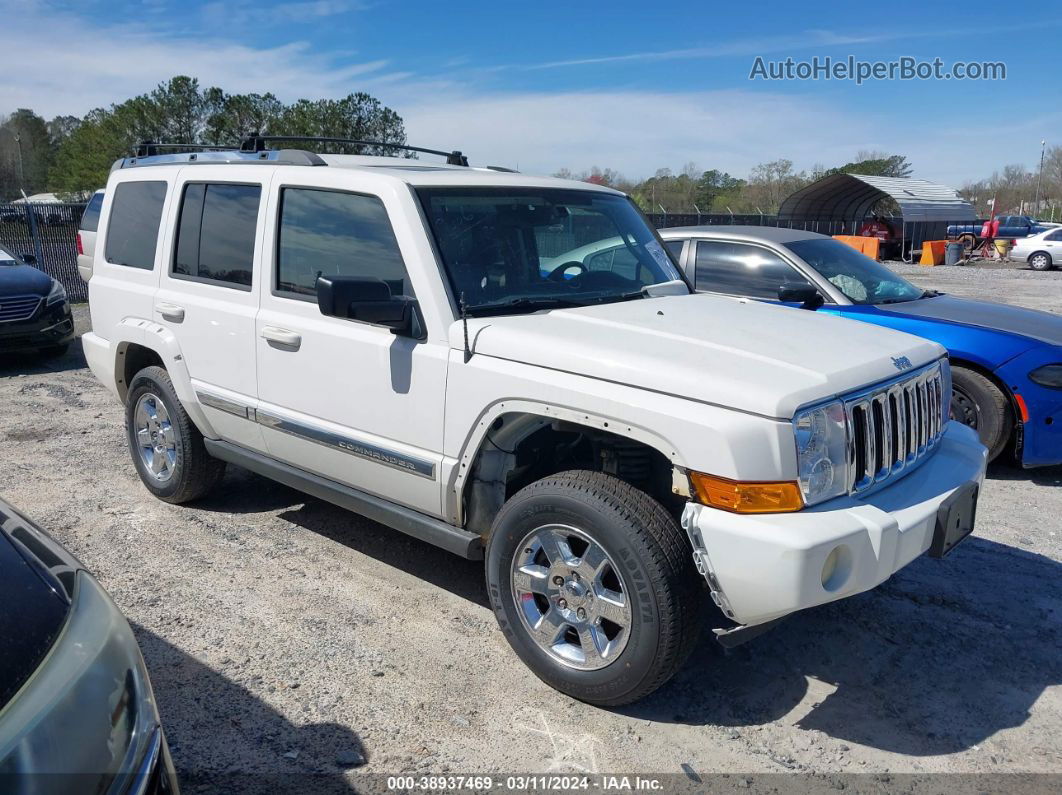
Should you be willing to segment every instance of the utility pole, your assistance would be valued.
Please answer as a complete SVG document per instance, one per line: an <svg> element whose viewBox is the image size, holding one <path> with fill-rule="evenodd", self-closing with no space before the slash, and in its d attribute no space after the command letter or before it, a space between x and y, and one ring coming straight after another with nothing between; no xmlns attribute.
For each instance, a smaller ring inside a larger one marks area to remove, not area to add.
<svg viewBox="0 0 1062 795"><path fill-rule="evenodd" d="M13 135L17 147L19 167L19 184L20 192L24 193L24 173L23 158L21 146L21 136L17 133Z"/></svg>
<svg viewBox="0 0 1062 795"><path fill-rule="evenodd" d="M1046 140L1041 140L1041 157L1036 190L1035 205L1035 213L1039 216L1040 212L1040 208L1039 204L1044 160Z"/></svg>

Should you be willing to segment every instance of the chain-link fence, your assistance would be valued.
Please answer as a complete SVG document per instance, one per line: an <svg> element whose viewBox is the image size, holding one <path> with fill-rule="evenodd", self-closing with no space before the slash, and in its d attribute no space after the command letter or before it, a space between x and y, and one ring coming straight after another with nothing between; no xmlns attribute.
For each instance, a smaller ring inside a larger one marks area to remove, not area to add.
<svg viewBox="0 0 1062 795"><path fill-rule="evenodd" d="M18 256L31 255L39 268L63 284L72 301L87 301L87 286L80 277L77 268L77 230L86 204L18 203L14 204L0 204L0 247Z"/></svg>

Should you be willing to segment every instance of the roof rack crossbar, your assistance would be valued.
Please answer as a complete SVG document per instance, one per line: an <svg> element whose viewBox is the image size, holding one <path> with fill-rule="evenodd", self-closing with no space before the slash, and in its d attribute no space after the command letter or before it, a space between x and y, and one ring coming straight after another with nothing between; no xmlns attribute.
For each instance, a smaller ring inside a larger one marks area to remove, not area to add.
<svg viewBox="0 0 1062 795"><path fill-rule="evenodd" d="M134 157L144 157L157 155L160 149L184 149L192 151L238 151L240 147L218 145L172 142L159 142L145 139L131 148Z"/></svg>
<svg viewBox="0 0 1062 795"><path fill-rule="evenodd" d="M299 142L330 143L367 146L378 146L436 155L445 157L448 165L469 167L468 158L459 149L448 152L439 150L383 141L350 139L337 137L262 135L253 134L243 139L240 148L241 152L259 152L264 150L266 142Z"/></svg>

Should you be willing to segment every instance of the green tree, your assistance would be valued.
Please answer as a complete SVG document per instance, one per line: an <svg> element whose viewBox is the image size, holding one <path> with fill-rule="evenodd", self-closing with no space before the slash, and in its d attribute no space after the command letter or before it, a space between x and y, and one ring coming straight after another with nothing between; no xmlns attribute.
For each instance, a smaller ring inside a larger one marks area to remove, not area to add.
<svg viewBox="0 0 1062 795"><path fill-rule="evenodd" d="M104 184L113 161L128 154L133 145L145 140L217 146L236 145L248 133L337 137L405 144L404 126L400 115L366 93L355 93L339 100L299 100L287 107L271 94L228 95L220 88L201 89L196 79L178 75L149 92L105 109L92 110L73 130L64 129L48 180L53 189L69 194L94 190ZM345 147L347 152L369 154L395 154L394 147L370 146ZM0 149L0 170L4 160ZM324 145L332 152L336 146Z"/></svg>

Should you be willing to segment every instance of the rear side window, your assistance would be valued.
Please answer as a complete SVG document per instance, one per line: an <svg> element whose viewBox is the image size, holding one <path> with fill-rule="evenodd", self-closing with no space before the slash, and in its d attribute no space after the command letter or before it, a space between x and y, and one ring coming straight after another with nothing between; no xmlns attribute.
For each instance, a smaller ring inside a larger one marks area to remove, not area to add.
<svg viewBox="0 0 1062 795"><path fill-rule="evenodd" d="M104 193L95 193L87 204L80 221L79 227L81 231L97 232L99 218L104 196Z"/></svg>
<svg viewBox="0 0 1062 795"><path fill-rule="evenodd" d="M277 262L276 291L301 296L316 295L316 279L322 275L379 279L387 283L393 295L413 295L394 233L382 201L376 197L316 189L286 188L281 193L281 203Z"/></svg>
<svg viewBox="0 0 1062 795"><path fill-rule="evenodd" d="M248 290L252 284L253 258L261 191L259 185L216 184L191 183L185 186L178 227L176 251L172 272L175 277L202 280Z"/></svg>
<svg viewBox="0 0 1062 795"><path fill-rule="evenodd" d="M106 259L109 263L148 270L153 269L160 225L167 186L165 181L121 182L116 188L109 218L106 243Z"/></svg>
<svg viewBox="0 0 1062 795"><path fill-rule="evenodd" d="M1062 241L1062 230L1058 230L1046 235L1044 239L1052 242L1057 241Z"/></svg>

